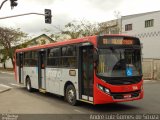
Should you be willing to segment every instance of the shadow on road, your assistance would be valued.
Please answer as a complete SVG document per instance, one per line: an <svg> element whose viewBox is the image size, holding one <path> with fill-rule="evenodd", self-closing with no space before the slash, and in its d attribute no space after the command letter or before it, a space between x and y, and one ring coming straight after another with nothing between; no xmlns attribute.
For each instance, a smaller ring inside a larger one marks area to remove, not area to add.
<svg viewBox="0 0 160 120"><path fill-rule="evenodd" d="M123 103L111 103L107 104L93 105L85 103L81 103L80 107L86 108L89 109L94 110L94 112L102 113L105 112L113 112L111 113L115 112L119 112L130 111L140 109L139 107L134 106Z"/></svg>
<svg viewBox="0 0 160 120"><path fill-rule="evenodd" d="M114 113L119 112L117 113L124 112L122 113L129 111L136 111L141 109L142 108L132 105L134 104L118 103L102 104L98 105L94 105L82 102L79 102L78 106L72 106L68 104L68 103L64 101L64 97L58 96L54 94L49 93L43 94L45 93L41 93L37 90L33 90L35 91L31 93L33 94L30 94L26 89L26 88L17 88L19 89L25 94L30 95L34 97L42 97L42 99L48 99L52 101L57 102L57 104L61 104L62 106L62 104L67 107L70 107L72 109L77 109L75 108L84 109L88 111L88 113L84 113L84 114L93 113L103 113L105 112L110 113ZM54 103L53 106L54 108Z"/></svg>

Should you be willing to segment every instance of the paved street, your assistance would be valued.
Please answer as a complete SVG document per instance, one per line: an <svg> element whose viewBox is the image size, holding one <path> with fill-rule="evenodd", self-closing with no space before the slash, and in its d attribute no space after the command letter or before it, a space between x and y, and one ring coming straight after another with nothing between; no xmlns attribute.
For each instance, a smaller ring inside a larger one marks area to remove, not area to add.
<svg viewBox="0 0 160 120"><path fill-rule="evenodd" d="M160 82L145 82L144 86L145 92L145 96L143 100L124 103L109 104L103 105L98 105L94 106L89 104L84 103L80 103L80 105L78 106L72 106L63 100L63 98L52 94L45 94L37 92L30 93L24 88L17 85L16 84L13 74L1 73L0 74L0 84L9 86L11 89L7 91L0 93L0 113L15 113L19 114L23 113L28 114L57 114L89 114L96 113L100 114L115 113L129 113L127 114L136 113L159 113L160 107L160 92L159 94L160 88Z"/></svg>

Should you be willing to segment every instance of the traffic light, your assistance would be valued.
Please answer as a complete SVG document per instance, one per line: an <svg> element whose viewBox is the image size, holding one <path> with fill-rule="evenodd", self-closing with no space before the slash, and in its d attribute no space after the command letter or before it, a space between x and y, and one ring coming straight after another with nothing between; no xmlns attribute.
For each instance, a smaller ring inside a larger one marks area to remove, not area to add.
<svg viewBox="0 0 160 120"><path fill-rule="evenodd" d="M17 0L10 0L11 4L10 2L11 8L12 10L14 6L15 7L18 5Z"/></svg>
<svg viewBox="0 0 160 120"><path fill-rule="evenodd" d="M49 9L45 9L45 23L51 24L52 21L51 16L52 18L51 11L50 9Z"/></svg>

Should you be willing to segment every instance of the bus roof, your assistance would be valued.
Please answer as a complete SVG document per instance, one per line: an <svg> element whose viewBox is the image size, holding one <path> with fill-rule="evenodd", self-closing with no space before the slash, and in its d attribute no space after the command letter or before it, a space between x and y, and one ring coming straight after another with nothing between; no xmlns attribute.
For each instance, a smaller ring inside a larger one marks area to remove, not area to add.
<svg viewBox="0 0 160 120"><path fill-rule="evenodd" d="M44 45L40 45L28 47L29 48L16 49L16 52L22 52L26 51L33 50L43 49L51 47L65 45L72 44L76 43L74 44L78 43L85 42L92 42L93 44L93 39L97 38L95 37L97 36L88 36L88 37L73 39L71 39L58 42L46 44Z"/></svg>
<svg viewBox="0 0 160 120"><path fill-rule="evenodd" d="M59 42L51 43L43 45L39 45L26 48L18 49L16 49L16 52L21 52L33 50L43 49L52 47L57 46L66 45L79 43L86 42L90 42L94 44L96 44L96 41L92 40L94 39L99 36L94 35L96 36L89 36L81 38L73 39L71 39ZM121 34L107 34L105 35L98 35L101 36L119 36L126 37L124 36L128 37L132 37L134 36L130 36Z"/></svg>

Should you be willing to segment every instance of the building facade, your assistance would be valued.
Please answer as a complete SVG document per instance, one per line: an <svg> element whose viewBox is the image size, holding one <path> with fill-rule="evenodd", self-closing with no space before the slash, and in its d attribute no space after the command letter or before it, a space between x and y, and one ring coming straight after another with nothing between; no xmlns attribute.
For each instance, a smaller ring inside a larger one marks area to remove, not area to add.
<svg viewBox="0 0 160 120"><path fill-rule="evenodd" d="M101 25L107 26L106 29L106 31L101 34L117 34L119 33L134 36L139 38L141 42L143 47L142 50L142 55L143 59L142 63L143 73L143 78L145 79L149 79L160 80L160 38L160 11L155 11L151 12L136 14L124 16L117 20L117 19L105 22Z"/></svg>
<svg viewBox="0 0 160 120"><path fill-rule="evenodd" d="M54 42L55 42L55 41L45 34L43 34L39 36L34 38L31 40L27 42L27 47L30 47L38 45L48 44Z"/></svg>
<svg viewBox="0 0 160 120"><path fill-rule="evenodd" d="M116 20L112 20L100 23L100 24L101 30L102 28L101 34L117 34L121 33L121 19L114 19Z"/></svg>
<svg viewBox="0 0 160 120"><path fill-rule="evenodd" d="M160 52L160 15L160 11L155 11L151 12L144 13L129 15L125 16L121 16L121 18L101 23L101 26L105 28L105 30L100 34L120 34L118 33L134 36L140 38L143 48L142 50L143 58L152 58L159 59L160 57L159 50Z"/></svg>
<svg viewBox="0 0 160 120"><path fill-rule="evenodd" d="M140 38L141 42L143 46L142 52L143 54L143 58L160 58L160 52L159 54L160 48L160 15L160 11L153 11L155 12L150 12L138 14L130 15L126 16L122 16L122 34L125 34L135 36L139 38Z"/></svg>

